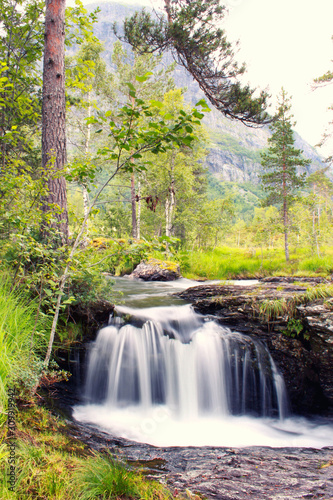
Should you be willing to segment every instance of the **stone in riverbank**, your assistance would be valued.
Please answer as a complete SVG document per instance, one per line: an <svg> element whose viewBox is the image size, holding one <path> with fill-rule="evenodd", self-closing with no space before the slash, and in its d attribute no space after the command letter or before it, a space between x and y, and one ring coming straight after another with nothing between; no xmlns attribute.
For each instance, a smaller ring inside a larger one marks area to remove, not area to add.
<svg viewBox="0 0 333 500"><path fill-rule="evenodd" d="M141 262L134 270L130 275L131 278L141 279L145 281L172 281L180 278L181 277L179 265L176 263L169 261L163 261L156 259L149 259L148 262Z"/></svg>

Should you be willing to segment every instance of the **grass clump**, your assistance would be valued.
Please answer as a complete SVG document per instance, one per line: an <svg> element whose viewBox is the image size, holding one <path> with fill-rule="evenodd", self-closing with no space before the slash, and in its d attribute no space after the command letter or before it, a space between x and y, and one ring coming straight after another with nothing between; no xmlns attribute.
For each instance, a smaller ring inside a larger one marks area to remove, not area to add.
<svg viewBox="0 0 333 500"><path fill-rule="evenodd" d="M302 333L304 339L309 340L310 336L306 330L302 320L297 313L297 307L318 300L328 299L333 297L333 285L321 285L309 288L303 293L295 294L289 297L278 299L268 299L261 301L260 305L256 309L260 318L268 323L272 322L275 320L285 317L287 322L287 326L283 333L288 336L293 338L300 335Z"/></svg>
<svg viewBox="0 0 333 500"><path fill-rule="evenodd" d="M130 471L126 465L121 462L115 460L110 453L104 455L96 454L79 467L74 476L74 481L76 485L77 489L81 490L80 499L85 500L89 500L97 498L110 499L126 498L148 500L162 499L173 498L171 494L160 484L146 480L141 474Z"/></svg>

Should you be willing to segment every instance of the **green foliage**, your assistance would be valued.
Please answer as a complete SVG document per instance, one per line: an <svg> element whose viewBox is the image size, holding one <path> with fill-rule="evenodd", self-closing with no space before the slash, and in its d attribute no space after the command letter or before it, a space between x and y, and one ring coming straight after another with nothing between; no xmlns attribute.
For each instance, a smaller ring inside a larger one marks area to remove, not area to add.
<svg viewBox="0 0 333 500"><path fill-rule="evenodd" d="M33 136L37 131L37 127L41 111L41 98L40 94L41 80L41 68L38 63L41 59L43 47L43 16L44 2L38 0L13 2L9 0L3 0L0 4L0 17L1 21L0 46L1 75L0 80L0 164L2 170L9 163L27 158L34 145Z"/></svg>
<svg viewBox="0 0 333 500"><path fill-rule="evenodd" d="M301 333L303 337L303 338L309 341L310 335L306 333L303 333L304 327L302 322L300 319L290 318L289 318L286 329L282 332L287 336L292 338L299 337Z"/></svg>

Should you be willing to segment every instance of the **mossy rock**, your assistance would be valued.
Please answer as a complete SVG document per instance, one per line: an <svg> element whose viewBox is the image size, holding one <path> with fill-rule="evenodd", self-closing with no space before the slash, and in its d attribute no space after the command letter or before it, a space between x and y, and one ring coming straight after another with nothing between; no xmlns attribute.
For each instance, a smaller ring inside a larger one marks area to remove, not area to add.
<svg viewBox="0 0 333 500"><path fill-rule="evenodd" d="M132 278L141 279L145 281L172 281L180 278L181 277L179 265L177 263L170 261L164 261L156 259L150 258L147 262L145 261L141 262L130 275Z"/></svg>

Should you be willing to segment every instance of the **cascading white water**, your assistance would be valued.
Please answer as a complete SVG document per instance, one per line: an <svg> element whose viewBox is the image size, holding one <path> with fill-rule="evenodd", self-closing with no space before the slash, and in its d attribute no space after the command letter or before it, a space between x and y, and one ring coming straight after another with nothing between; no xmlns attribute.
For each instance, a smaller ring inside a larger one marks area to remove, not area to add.
<svg viewBox="0 0 333 500"><path fill-rule="evenodd" d="M167 307L137 308L118 307L116 317L111 318L109 326L102 329L90 349L84 396L85 404L75 407L73 417L80 421L94 424L115 435L160 446L195 445L236 446L257 445L282 446L323 446L333 442L333 427L328 425L316 426L304 419L295 420L288 417L288 403L283 379L264 344L249 337L220 326L214 321L196 314L190 305L172 306Z"/></svg>
<svg viewBox="0 0 333 500"><path fill-rule="evenodd" d="M89 403L100 402L114 408L137 405L146 410L151 409L155 405L165 404L175 415L183 419L208 414L216 416L250 414L285 417L287 405L283 382L270 355L264 346L239 333L234 333L212 321L205 321L187 305L175 307L145 309L137 311L121 307L121 313L134 316L132 323L143 322L141 327L128 324L121 326L116 320L100 331L90 354L85 395Z"/></svg>

